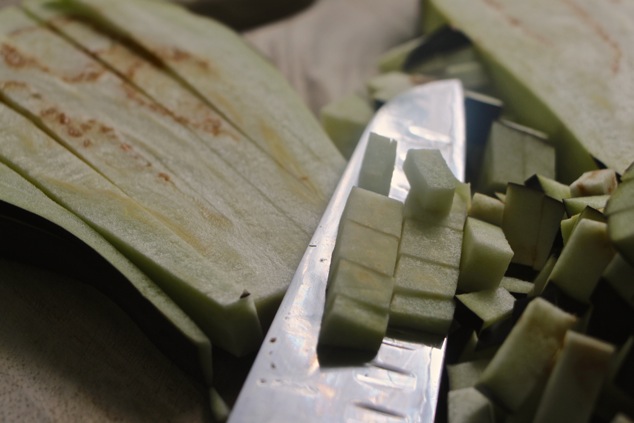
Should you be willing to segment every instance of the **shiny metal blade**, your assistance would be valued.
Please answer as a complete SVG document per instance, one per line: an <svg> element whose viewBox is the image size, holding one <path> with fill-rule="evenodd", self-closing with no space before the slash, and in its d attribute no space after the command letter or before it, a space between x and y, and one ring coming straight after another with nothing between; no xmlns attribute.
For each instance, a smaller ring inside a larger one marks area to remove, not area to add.
<svg viewBox="0 0 634 423"><path fill-rule="evenodd" d="M370 131L397 140L397 155L390 196L404 201L409 187L401 166L409 148L439 148L455 175L464 181L465 163L465 132L462 86L457 80L443 80L418 86L390 101L379 110L364 133L351 159L298 268L229 418L229 423L388 422L432 422L436 411L446 339L418 334L389 332L375 357L368 359L343 355L328 357L317 353L317 343L324 306L328 272L340 217L350 190L356 183Z"/></svg>

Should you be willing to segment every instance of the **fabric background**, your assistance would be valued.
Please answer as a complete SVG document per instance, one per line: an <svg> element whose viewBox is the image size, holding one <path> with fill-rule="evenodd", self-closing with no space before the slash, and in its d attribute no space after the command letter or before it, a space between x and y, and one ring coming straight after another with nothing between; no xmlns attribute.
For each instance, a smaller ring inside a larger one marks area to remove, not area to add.
<svg viewBox="0 0 634 423"><path fill-rule="evenodd" d="M420 31L420 0L320 0L308 8L287 19L245 32L244 37L275 64L297 90L316 114L322 106L347 93L362 89L368 78L377 73L377 59L391 48L416 37Z"/></svg>

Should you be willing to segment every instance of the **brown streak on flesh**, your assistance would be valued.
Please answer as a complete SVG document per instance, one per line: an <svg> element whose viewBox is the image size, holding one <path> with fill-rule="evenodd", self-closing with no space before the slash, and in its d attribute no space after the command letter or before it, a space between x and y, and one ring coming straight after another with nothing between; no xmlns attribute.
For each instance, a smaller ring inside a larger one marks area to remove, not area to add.
<svg viewBox="0 0 634 423"><path fill-rule="evenodd" d="M114 132L114 129L111 127L107 126L103 124L100 124L99 127L99 131L104 134L110 134Z"/></svg>
<svg viewBox="0 0 634 423"><path fill-rule="evenodd" d="M265 122L260 122L260 125L264 141L265 139L268 146L268 151L277 162L299 181L302 185L306 187L317 196L321 199L323 195L315 185L309 176L304 174L303 170L292 154L286 149L277 132Z"/></svg>
<svg viewBox="0 0 634 423"><path fill-rule="evenodd" d="M97 125L97 121L94 119L91 118L84 122L82 122L80 123L80 127L82 130L87 132L88 131L93 130L96 125Z"/></svg>
<svg viewBox="0 0 634 423"><path fill-rule="evenodd" d="M215 74L217 73L212 68L208 62L200 58L195 56L190 53L179 48L174 46L163 48L157 51L159 57L166 62L174 63L179 63L188 62L193 64L197 67L207 72Z"/></svg>
<svg viewBox="0 0 634 423"><path fill-rule="evenodd" d="M67 125L70 121L70 120L66 115L66 114L62 112L58 112L55 109L53 113L57 112L58 120L60 124L65 125ZM47 109L48 112L51 109Z"/></svg>
<svg viewBox="0 0 634 423"><path fill-rule="evenodd" d="M67 131L68 135L75 138L80 137L84 135L84 133L76 127L72 125L67 125Z"/></svg>
<svg viewBox="0 0 634 423"><path fill-rule="evenodd" d="M613 39L610 35L599 22L591 16L591 14L573 0L564 0L564 3L586 24L596 33L603 42L605 42L612 51L614 55L611 66L611 69L614 74L618 73L620 69L620 65L623 54L621 49L617 41Z"/></svg>
<svg viewBox="0 0 634 423"><path fill-rule="evenodd" d="M23 90L26 89L28 90L30 88L29 85L22 81L8 80L9 81L4 81L0 82L0 90L4 90L2 91L13 89Z"/></svg>
<svg viewBox="0 0 634 423"><path fill-rule="evenodd" d="M202 102L196 102L195 104L187 103L184 108L185 110L189 110L193 111L188 115L197 116L197 118L192 119L183 115L175 113L178 107L171 108L171 111L176 121L183 125L212 135L213 136L225 135L237 142L239 141L239 137L224 125L222 119L215 115L208 105Z"/></svg>
<svg viewBox="0 0 634 423"><path fill-rule="evenodd" d="M221 134L225 134L231 138L235 141L238 141L234 134L224 131L222 123L220 119L212 117L207 117L202 120L198 121L192 121L185 117L178 115L180 116L176 116L177 121L182 124L186 126L190 126L203 132L211 134L213 136L218 136Z"/></svg>
<svg viewBox="0 0 634 423"><path fill-rule="evenodd" d="M140 154L134 151L133 146L120 140L114 129L99 122L92 118L85 121L74 121L56 107L48 107L41 108L39 115L43 121L51 123L54 126L61 126L66 132L68 136L76 138L84 137L80 145L86 148L94 145L94 139L90 139L90 132L99 132L102 138L114 143L118 143L119 147L124 153L129 154L132 159L143 167L147 168L152 167L152 163ZM169 181L169 176L165 174L164 180Z"/></svg>
<svg viewBox="0 0 634 423"><path fill-rule="evenodd" d="M56 107L52 106L53 107L46 107L39 111L39 115L42 119L61 126L66 129L67 134L72 137L79 137L83 136L85 131L82 131L75 126L72 121L65 113L61 111Z"/></svg>
<svg viewBox="0 0 634 423"><path fill-rule="evenodd" d="M500 14L508 24L512 26L517 28L525 33L532 38L539 42L540 44L549 45L548 40L539 34L535 32L525 25L523 23L520 19L509 14L508 12L498 0L483 0L484 4L490 7Z"/></svg>
<svg viewBox="0 0 634 423"><path fill-rule="evenodd" d="M84 82L93 82L99 79L105 72L105 68L100 68L93 70L87 70L75 75L71 76L63 76L62 78L64 81L72 84Z"/></svg>
<svg viewBox="0 0 634 423"><path fill-rule="evenodd" d="M129 64L129 65L123 73L125 77L129 79L130 81L134 81L136 76L137 71L143 67L145 63L140 60L134 60L133 62Z"/></svg>
<svg viewBox="0 0 634 423"><path fill-rule="evenodd" d="M40 69L45 72L50 72L49 68L43 65L36 60L32 58L25 55L13 46L5 43L0 44L0 55L3 59L7 66L18 69L28 67L32 67Z"/></svg>
<svg viewBox="0 0 634 423"><path fill-rule="evenodd" d="M45 73L54 74L54 73L50 67L44 65L32 57L29 57L13 46L5 43L0 44L0 55L8 66L15 69L32 68L37 69ZM83 71L78 74L70 76L66 75L62 75L60 76L62 80L69 83L92 82L98 79L105 71L101 66L96 69L88 69Z"/></svg>
<svg viewBox="0 0 634 423"><path fill-rule="evenodd" d="M208 116L200 125L201 129L206 132L208 132L214 135L218 135L221 131L221 128L222 124L220 120L216 118L216 119L209 117Z"/></svg>
<svg viewBox="0 0 634 423"><path fill-rule="evenodd" d="M128 83L124 82L121 85L126 97L137 105L148 109L163 116L172 116L172 113L167 109L158 103L147 97L140 91L133 86Z"/></svg>

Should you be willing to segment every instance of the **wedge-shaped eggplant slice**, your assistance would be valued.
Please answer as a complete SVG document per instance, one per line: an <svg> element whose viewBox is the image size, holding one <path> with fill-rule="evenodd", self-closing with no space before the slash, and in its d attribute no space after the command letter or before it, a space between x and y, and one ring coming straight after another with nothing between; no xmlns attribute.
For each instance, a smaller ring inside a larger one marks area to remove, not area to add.
<svg viewBox="0 0 634 423"><path fill-rule="evenodd" d="M74 19L58 9L47 7L48 1L35 0L23 3L27 11L36 19L47 24L110 68L167 110L175 119L195 133L194 139L200 143L199 154L211 162L223 160L266 197L274 205L297 225L310 233L314 232L330 193L311 186L296 177L273 157L269 156L258 144L244 135L198 96L184 85L162 66L110 34L78 18Z"/></svg>
<svg viewBox="0 0 634 423"><path fill-rule="evenodd" d="M1 91L5 101L28 116L63 146L92 167L142 206L224 275L242 292L248 292L258 308L259 317L272 315L291 278L302 251L309 240L309 235L276 207L259 191L224 161L207 154L194 133L182 125L163 108L98 62L46 28L37 26L23 13L16 9L9 9L0 14L3 31L8 35L2 37L3 50L16 60L0 62L3 86Z"/></svg>
<svg viewBox="0 0 634 423"><path fill-rule="evenodd" d="M484 1L431 0L425 16L427 22L445 22L464 33L474 44L490 74L507 111L519 118L517 122L545 132L556 142L558 179L566 183L572 182L584 171L597 169L595 159L621 174L634 159L634 154L629 137L633 130L631 102L633 87L628 81L632 68L632 42L634 29L621 18L632 14L630 2L557 1L541 0L528 3L521 0L509 0L501 4Z"/></svg>
<svg viewBox="0 0 634 423"><path fill-rule="evenodd" d="M345 164L341 155L297 94L275 68L265 59L254 51L237 33L214 21L191 13L181 7L166 1L144 0L82 1L62 0L56 3L96 22L113 33L129 40L164 66L200 97L217 110L296 177L309 185L318 187L317 192L328 192L333 189Z"/></svg>
<svg viewBox="0 0 634 423"><path fill-rule="evenodd" d="M236 354L243 354L256 348L261 340L262 333L253 298L244 294L244 289L235 282L234 278L213 264L179 236L162 220L155 216L97 172L19 114L4 105L0 105L0 160L7 164L57 202L77 215L94 228L152 279L195 321L214 343ZM29 85L17 85L28 91Z"/></svg>
<svg viewBox="0 0 634 423"><path fill-rule="evenodd" d="M52 200L41 191L4 164L0 163L0 211L3 223L13 220L11 227L2 224L2 255L17 255L19 259L35 262L90 282L120 305L137 323L157 346L183 368L198 378L203 377L206 384L212 381L211 346L209 340L185 313L151 280L96 231L75 215ZM26 244L30 239L38 243Z"/></svg>

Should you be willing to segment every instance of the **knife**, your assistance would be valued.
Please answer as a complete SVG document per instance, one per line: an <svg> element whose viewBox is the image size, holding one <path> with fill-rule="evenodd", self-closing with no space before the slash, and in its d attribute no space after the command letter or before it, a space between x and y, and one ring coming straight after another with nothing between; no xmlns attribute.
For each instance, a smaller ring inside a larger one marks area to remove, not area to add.
<svg viewBox="0 0 634 423"><path fill-rule="evenodd" d="M435 148L439 150L458 179L464 180L466 148L465 144L464 101L462 86L458 80L441 80L417 86L389 101L379 109L361 137L293 278L229 417L229 423L384 422L432 422L436 413L446 342L445 338L388 331L376 356L368 360L342 355L340 361L325 360L316 350L325 301L325 293L331 256L341 215L350 190L356 184L370 131L397 140L397 155L389 197L404 200L410 187L401 167L409 148Z"/></svg>

